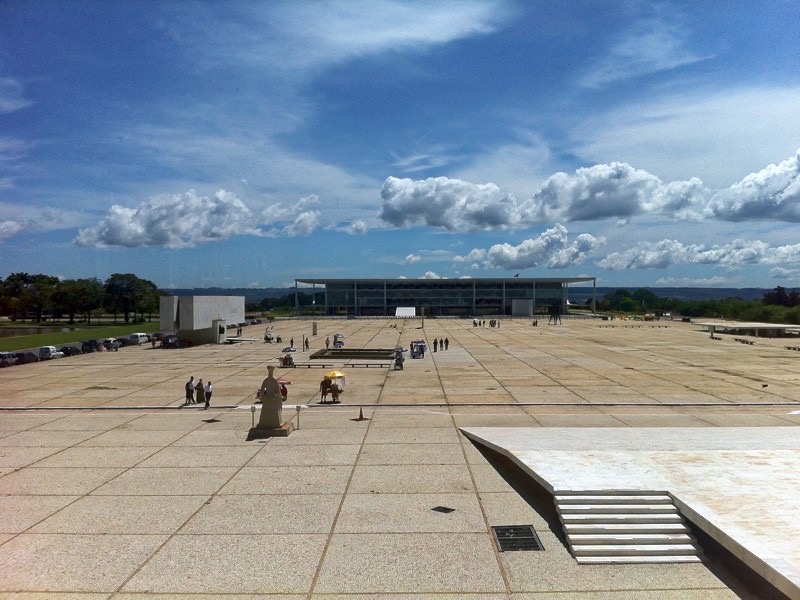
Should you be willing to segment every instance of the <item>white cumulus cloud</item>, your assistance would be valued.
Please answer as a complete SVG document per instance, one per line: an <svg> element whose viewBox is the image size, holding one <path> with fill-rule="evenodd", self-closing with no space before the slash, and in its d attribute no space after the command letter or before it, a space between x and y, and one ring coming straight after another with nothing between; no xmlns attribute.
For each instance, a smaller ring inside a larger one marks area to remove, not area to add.
<svg viewBox="0 0 800 600"><path fill-rule="evenodd" d="M25 224L18 221L10 220L0 221L0 242L18 234L25 229Z"/></svg>
<svg viewBox="0 0 800 600"><path fill-rule="evenodd" d="M712 265L733 269L743 265L797 263L800 259L800 244L771 247L763 241L738 239L728 244L707 248L702 244L685 244L677 240L665 240L653 243L641 243L624 251L610 254L597 263L602 268L615 271L631 269L643 269L664 268L674 265L699 264Z"/></svg>
<svg viewBox="0 0 800 600"><path fill-rule="evenodd" d="M351 235L362 235L367 233L369 229L367 224L364 220L358 219L350 223L350 225L346 228L346 232Z"/></svg>
<svg viewBox="0 0 800 600"><path fill-rule="evenodd" d="M706 212L711 216L721 219L732 221L759 220L773 220L789 222L800 222L800 149L794 156L777 164L771 164L758 172L750 174L726 190L719 191L709 203Z"/></svg>
<svg viewBox="0 0 800 600"><path fill-rule="evenodd" d="M306 236L312 233L316 230L319 224L321 215L319 211L305 211L298 215L292 223L285 228L285 233L290 237Z"/></svg>
<svg viewBox="0 0 800 600"><path fill-rule="evenodd" d="M396 227L429 226L452 232L472 232L499 229L517 229L555 222L598 221L613 219L622 227L638 216L654 216L693 221L716 219L724 221L765 220L800 222L800 149L795 156L747 176L729 188L710 190L697 178L681 181L664 182L653 174L620 161L576 169L574 173L559 172L549 176L530 198L520 201L492 183L479 184L443 177L414 180L388 177L381 190L382 206L378 216L385 222Z"/></svg>
<svg viewBox="0 0 800 600"><path fill-rule="evenodd" d="M131 247L150 246L162 246L170 248L192 247L204 243L225 240L235 235L262 235L261 231L252 225L253 217L248 207L232 193L220 189L212 196L200 196L193 189L183 194L154 196L133 209L117 205L112 206L105 217L94 227L80 229L74 241L77 245L98 247L115 246Z"/></svg>
<svg viewBox="0 0 800 600"><path fill-rule="evenodd" d="M563 268L568 266L581 264L594 250L605 243L605 238L597 238L589 234L580 234L573 242L569 242L567 229L560 223L545 231L539 237L528 239L515 246L507 243L494 245L487 249L474 249L467 255L454 257L455 262L475 264L481 264L486 268L522 269L545 265L550 268Z"/></svg>
<svg viewBox="0 0 800 600"><path fill-rule="evenodd" d="M510 224L515 203L512 198L502 195L495 184L476 184L444 177L430 178L419 181L389 177L385 182L380 193L384 203L378 216L389 224L399 227L422 225L442 228L449 231L479 231L487 228L500 227Z"/></svg>

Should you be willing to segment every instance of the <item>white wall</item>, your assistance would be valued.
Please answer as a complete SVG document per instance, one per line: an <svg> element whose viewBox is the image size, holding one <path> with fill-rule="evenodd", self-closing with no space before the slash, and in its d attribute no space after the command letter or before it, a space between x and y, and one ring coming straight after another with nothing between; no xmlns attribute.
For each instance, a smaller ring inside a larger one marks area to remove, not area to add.
<svg viewBox="0 0 800 600"><path fill-rule="evenodd" d="M160 325L163 330L175 330L179 337L185 337L196 343L216 343L218 337L217 332L213 325L213 321L221 321L227 324L236 324L244 322L245 310L245 298L240 296L162 296L160 302L161 313Z"/></svg>

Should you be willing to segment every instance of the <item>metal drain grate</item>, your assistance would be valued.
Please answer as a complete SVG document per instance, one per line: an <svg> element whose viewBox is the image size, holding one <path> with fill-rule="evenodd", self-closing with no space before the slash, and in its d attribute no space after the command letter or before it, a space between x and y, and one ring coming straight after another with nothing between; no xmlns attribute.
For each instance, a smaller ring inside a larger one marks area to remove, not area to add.
<svg viewBox="0 0 800 600"><path fill-rule="evenodd" d="M493 526L492 528L498 547L501 552L510 551L542 551L544 548L540 539L536 533L532 525L515 525L513 526Z"/></svg>

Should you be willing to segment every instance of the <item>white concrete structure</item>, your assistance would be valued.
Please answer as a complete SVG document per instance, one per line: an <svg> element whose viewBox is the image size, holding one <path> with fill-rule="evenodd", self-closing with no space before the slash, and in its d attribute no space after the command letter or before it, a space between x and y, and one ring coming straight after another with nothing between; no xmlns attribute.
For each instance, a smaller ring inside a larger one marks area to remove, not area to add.
<svg viewBox="0 0 800 600"><path fill-rule="evenodd" d="M226 339L226 326L230 323L236 324L244 322L245 306L245 300L243 296L162 296L160 300L160 326L162 330L174 330L179 337L191 340L194 344L211 343L224 343Z"/></svg>
<svg viewBox="0 0 800 600"><path fill-rule="evenodd" d="M666 492L682 514L789 598L800 599L800 527L797 516L800 511L800 463L797 432L794 427L602 428L539 428L467 427L460 430L469 438L507 456L557 498L561 495L589 493L595 498L602 490L612 494L661 491Z"/></svg>

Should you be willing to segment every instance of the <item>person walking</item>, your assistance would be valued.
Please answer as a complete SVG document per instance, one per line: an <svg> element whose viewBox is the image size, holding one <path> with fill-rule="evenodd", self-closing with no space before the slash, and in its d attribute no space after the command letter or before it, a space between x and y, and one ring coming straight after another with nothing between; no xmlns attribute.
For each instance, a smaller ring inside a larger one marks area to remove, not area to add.
<svg viewBox="0 0 800 600"><path fill-rule="evenodd" d="M196 396L195 403L197 404L201 403L205 403L205 389L202 378L201 378L196 386Z"/></svg>
<svg viewBox="0 0 800 600"><path fill-rule="evenodd" d="M326 349L329 349L330 345L330 337L328 336L325 341Z"/></svg>
<svg viewBox="0 0 800 600"><path fill-rule="evenodd" d="M211 397L213 392L212 383L210 380L205 387L205 405L203 410L207 410L210 406Z"/></svg>
<svg viewBox="0 0 800 600"><path fill-rule="evenodd" d="M449 338L445 338L444 342L445 346L445 350L448 350L449 348Z"/></svg>
<svg viewBox="0 0 800 600"><path fill-rule="evenodd" d="M433 352L436 353L437 351L438 344L438 340L435 338L434 337L433 344Z"/></svg>
<svg viewBox="0 0 800 600"><path fill-rule="evenodd" d="M308 351L309 351L310 347L310 342L308 338L306 338L304 343L305 345L305 350Z"/></svg>
<svg viewBox="0 0 800 600"><path fill-rule="evenodd" d="M189 405L194 403L194 392L195 386L194 381L194 377L190 375L190 379L186 382L185 387L185 401L184 405Z"/></svg>
<svg viewBox="0 0 800 600"><path fill-rule="evenodd" d="M290 340L290 344L289 344L291 348L294 348L294 341L292 337Z"/></svg>

